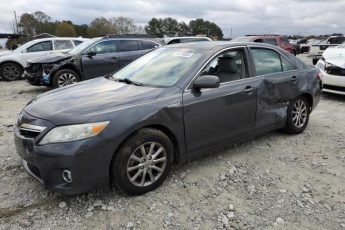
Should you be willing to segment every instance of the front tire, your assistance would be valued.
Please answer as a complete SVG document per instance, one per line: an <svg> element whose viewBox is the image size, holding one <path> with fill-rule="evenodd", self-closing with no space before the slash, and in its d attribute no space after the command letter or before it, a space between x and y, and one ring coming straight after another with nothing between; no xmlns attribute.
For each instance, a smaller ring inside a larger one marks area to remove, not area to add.
<svg viewBox="0 0 345 230"><path fill-rule="evenodd" d="M310 106L306 98L302 96L300 96L290 102L287 111L287 119L285 129L286 132L292 134L297 134L302 133L305 129L309 121L310 110Z"/></svg>
<svg viewBox="0 0 345 230"><path fill-rule="evenodd" d="M64 69L57 71L54 75L52 85L54 88L58 88L72 84L74 84L80 81L80 77L79 76L75 71L68 69Z"/></svg>
<svg viewBox="0 0 345 230"><path fill-rule="evenodd" d="M21 77L23 73L23 70L21 66L15 63L6 63L1 66L1 68L0 73L2 78L5 80L10 81L19 80Z"/></svg>
<svg viewBox="0 0 345 230"><path fill-rule="evenodd" d="M120 148L113 159L111 171L112 175L112 181L115 186L122 191L130 195L139 195L150 191L162 184L170 171L172 166L174 150L171 140L161 131L154 129L145 128L145 129L140 130L131 136Z"/></svg>

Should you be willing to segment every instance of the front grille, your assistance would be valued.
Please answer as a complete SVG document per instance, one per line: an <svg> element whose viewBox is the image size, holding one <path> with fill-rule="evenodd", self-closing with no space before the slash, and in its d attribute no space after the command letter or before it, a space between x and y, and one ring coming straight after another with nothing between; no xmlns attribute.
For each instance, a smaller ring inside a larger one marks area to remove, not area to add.
<svg viewBox="0 0 345 230"><path fill-rule="evenodd" d="M338 91L345 92L345 87L337 86L330 85L324 84L323 87L324 88L326 89Z"/></svg>
<svg viewBox="0 0 345 230"><path fill-rule="evenodd" d="M331 75L334 75L345 76L345 69L340 68L340 67L333 66L330 66L326 67L326 72Z"/></svg>
<svg viewBox="0 0 345 230"><path fill-rule="evenodd" d="M35 166L29 163L27 163L27 165L30 170L33 174L39 178L41 178L41 175L39 169Z"/></svg>

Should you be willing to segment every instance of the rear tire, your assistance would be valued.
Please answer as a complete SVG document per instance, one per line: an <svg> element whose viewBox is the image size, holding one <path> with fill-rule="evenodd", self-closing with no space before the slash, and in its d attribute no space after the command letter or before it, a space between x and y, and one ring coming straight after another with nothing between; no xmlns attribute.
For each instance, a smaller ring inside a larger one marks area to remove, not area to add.
<svg viewBox="0 0 345 230"><path fill-rule="evenodd" d="M161 131L154 129L145 128L140 130L131 136L120 148L113 159L111 169L112 181L115 186L122 191L130 195L140 195L155 189L162 184L170 171L172 166L174 149L171 140Z"/></svg>
<svg viewBox="0 0 345 230"><path fill-rule="evenodd" d="M72 84L74 84L80 81L80 79L79 75L75 71L68 69L63 69L58 71L54 74L52 84L53 88L58 88Z"/></svg>
<svg viewBox="0 0 345 230"><path fill-rule="evenodd" d="M300 96L290 102L287 111L287 119L286 124L284 129L287 133L292 134L297 134L302 133L305 129L309 121L310 109L309 103L308 102L306 98L302 96Z"/></svg>
<svg viewBox="0 0 345 230"><path fill-rule="evenodd" d="M2 78L7 81L12 81L21 79L23 73L23 69L22 68L19 64L13 63L6 63L1 66L0 73Z"/></svg>

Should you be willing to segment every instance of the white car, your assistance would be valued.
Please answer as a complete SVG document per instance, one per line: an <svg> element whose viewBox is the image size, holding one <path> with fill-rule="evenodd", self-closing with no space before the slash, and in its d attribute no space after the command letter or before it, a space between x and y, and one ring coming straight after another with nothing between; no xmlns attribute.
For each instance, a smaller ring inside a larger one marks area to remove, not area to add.
<svg viewBox="0 0 345 230"><path fill-rule="evenodd" d="M11 52L0 53L0 78L10 81L20 79L23 73L24 68L27 67L27 61L30 59L42 57L48 54L56 52L64 52L69 50L73 48L88 39L78 38L72 38L56 37L51 38L37 39L24 44Z"/></svg>
<svg viewBox="0 0 345 230"><path fill-rule="evenodd" d="M322 74L323 87L323 91L326 92L338 94L345 95L345 43L344 43L336 47L326 49L323 54L323 58L318 61L316 65L320 70Z"/></svg>
<svg viewBox="0 0 345 230"><path fill-rule="evenodd" d="M194 42L208 41L212 41L213 40L207 37L197 36L185 36L183 37L167 37L163 38L164 43L167 45L179 43Z"/></svg>

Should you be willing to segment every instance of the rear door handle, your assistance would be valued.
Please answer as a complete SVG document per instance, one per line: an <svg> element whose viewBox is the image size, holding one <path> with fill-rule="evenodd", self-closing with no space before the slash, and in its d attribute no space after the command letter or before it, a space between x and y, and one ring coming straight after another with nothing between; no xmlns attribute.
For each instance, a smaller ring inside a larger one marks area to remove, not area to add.
<svg viewBox="0 0 345 230"><path fill-rule="evenodd" d="M290 81L292 84L296 84L298 80L296 76L293 76L290 80Z"/></svg>
<svg viewBox="0 0 345 230"><path fill-rule="evenodd" d="M242 91L245 93L249 95L253 93L254 89L254 88L250 86L246 86L244 90Z"/></svg>

